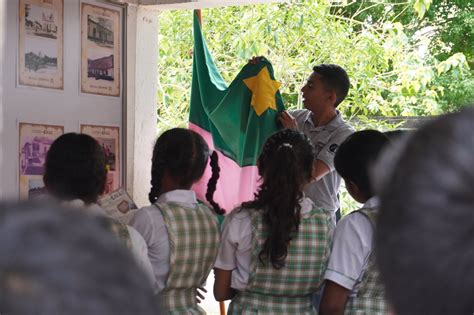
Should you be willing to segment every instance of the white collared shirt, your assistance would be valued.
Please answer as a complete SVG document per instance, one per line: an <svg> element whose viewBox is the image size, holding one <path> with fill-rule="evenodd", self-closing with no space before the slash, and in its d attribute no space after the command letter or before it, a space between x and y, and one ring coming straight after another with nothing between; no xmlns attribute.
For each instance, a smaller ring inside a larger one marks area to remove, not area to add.
<svg viewBox="0 0 474 315"><path fill-rule="evenodd" d="M356 293L354 290L355 286L361 281L363 275L367 268L369 257L372 251L373 241L373 228L372 224L365 214L355 212L343 217L338 223L335 230L333 245L327 269L324 278L334 282L343 287L352 291L350 295L352 296ZM366 202L362 208L379 208L379 201L377 197L372 197Z"/></svg>
<svg viewBox="0 0 474 315"><path fill-rule="evenodd" d="M152 266L158 292L165 288L170 269L169 263L170 257L170 253L168 233L165 222L160 210L154 204L140 209L130 221L130 225L134 227L143 237L148 247L148 255ZM198 202L194 191L186 190L174 190L161 195L157 202L163 203L170 202L181 204L185 207L196 207Z"/></svg>
<svg viewBox="0 0 474 315"><path fill-rule="evenodd" d="M246 287L249 279L252 247L252 232L250 212L245 209L239 212L240 206L231 212L225 219L222 230L221 239L221 243L216 261L214 267L224 270L232 270L231 283L231 287L237 290L243 291ZM303 198L301 202L301 217L310 212L314 206L313 202L308 198Z"/></svg>

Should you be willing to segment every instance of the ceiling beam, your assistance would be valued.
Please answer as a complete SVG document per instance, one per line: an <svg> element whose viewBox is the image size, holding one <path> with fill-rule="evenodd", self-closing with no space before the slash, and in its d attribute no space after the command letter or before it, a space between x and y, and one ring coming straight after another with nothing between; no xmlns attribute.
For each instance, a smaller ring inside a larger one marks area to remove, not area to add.
<svg viewBox="0 0 474 315"><path fill-rule="evenodd" d="M132 4L136 5L145 6L149 6L150 9L164 10L179 9L197 9L217 7L230 6L244 5L255 4L267 3L284 2L288 2L288 0L111 0L111 2Z"/></svg>

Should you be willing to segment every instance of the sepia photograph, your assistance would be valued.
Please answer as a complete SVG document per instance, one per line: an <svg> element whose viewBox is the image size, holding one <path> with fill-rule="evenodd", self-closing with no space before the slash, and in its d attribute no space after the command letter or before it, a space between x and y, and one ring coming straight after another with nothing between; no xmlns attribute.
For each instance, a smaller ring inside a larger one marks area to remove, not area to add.
<svg viewBox="0 0 474 315"><path fill-rule="evenodd" d="M85 93L108 96L120 96L120 86L121 82L120 75L121 67L120 40L121 34L120 11L105 5L95 5L84 2L81 5L81 92Z"/></svg>
<svg viewBox="0 0 474 315"><path fill-rule="evenodd" d="M18 75L18 85L47 88L59 89L63 89L63 0L19 0L19 42Z"/></svg>
<svg viewBox="0 0 474 315"><path fill-rule="evenodd" d="M26 70L30 73L46 74L53 75L57 72L57 49L55 41L47 41L33 37L28 37L25 42L25 53L24 58L25 66Z"/></svg>
<svg viewBox="0 0 474 315"><path fill-rule="evenodd" d="M39 36L52 39L57 39L58 27L57 23L58 17L57 11L49 9L36 5L25 3L25 26L26 34L29 35Z"/></svg>
<svg viewBox="0 0 474 315"><path fill-rule="evenodd" d="M120 127L110 126L90 125L80 124L80 132L91 136L98 141L103 150L106 161L106 165L108 172L106 182L105 195L119 188L121 183L120 158Z"/></svg>
<svg viewBox="0 0 474 315"><path fill-rule="evenodd" d="M40 193L39 189L43 186L42 179L47 152L55 139L64 133L64 126L49 125L19 122L19 145L18 160L19 186L20 198L27 198L31 195Z"/></svg>
<svg viewBox="0 0 474 315"><path fill-rule="evenodd" d="M96 80L114 81L114 58L113 54L108 54L111 53L106 51L102 53L98 51L92 50L88 52L88 67L87 74L88 78L92 78Z"/></svg>
<svg viewBox="0 0 474 315"><path fill-rule="evenodd" d="M95 42L97 45L110 48L113 48L114 42L113 20L108 19L91 15L87 15L87 36L89 40Z"/></svg>

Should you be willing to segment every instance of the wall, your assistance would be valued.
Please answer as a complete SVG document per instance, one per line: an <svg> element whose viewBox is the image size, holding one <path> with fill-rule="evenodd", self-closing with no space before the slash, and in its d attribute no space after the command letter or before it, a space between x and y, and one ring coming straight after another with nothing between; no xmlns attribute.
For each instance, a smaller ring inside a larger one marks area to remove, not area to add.
<svg viewBox="0 0 474 315"><path fill-rule="evenodd" d="M109 97L80 94L79 80L80 62L80 0L64 0L64 90L57 90L16 86L18 42L18 12L19 0L1 0L0 12L3 6L6 11L6 17L0 20L7 25L1 27L4 39L0 36L0 43L5 43L4 53L1 57L0 69L3 75L3 80L0 86L0 129L1 133L0 146L0 198L18 198L18 120L35 123L45 123L65 125L65 132L78 132L80 123L103 125L122 125L122 97Z"/></svg>

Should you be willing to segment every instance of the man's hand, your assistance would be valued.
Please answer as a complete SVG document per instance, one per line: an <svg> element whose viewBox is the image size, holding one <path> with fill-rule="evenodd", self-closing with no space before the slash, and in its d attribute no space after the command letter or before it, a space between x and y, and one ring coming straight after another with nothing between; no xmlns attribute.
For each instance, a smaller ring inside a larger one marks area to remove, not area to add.
<svg viewBox="0 0 474 315"><path fill-rule="evenodd" d="M250 59L248 61L249 64L253 64L254 65L259 63L262 59L263 58L265 57L262 56L255 56Z"/></svg>
<svg viewBox="0 0 474 315"><path fill-rule="evenodd" d="M283 127L283 128L297 130L297 126L296 119L290 114L286 111L282 111L277 117L277 120L280 122Z"/></svg>

